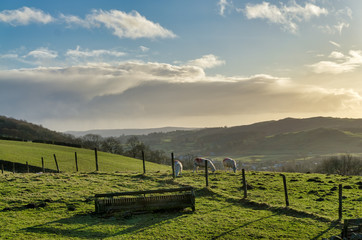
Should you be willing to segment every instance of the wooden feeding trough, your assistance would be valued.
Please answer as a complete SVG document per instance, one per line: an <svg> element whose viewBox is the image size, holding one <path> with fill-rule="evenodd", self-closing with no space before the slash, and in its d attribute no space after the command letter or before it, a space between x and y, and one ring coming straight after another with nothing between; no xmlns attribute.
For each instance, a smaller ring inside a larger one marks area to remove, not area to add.
<svg viewBox="0 0 362 240"><path fill-rule="evenodd" d="M179 188L165 189L142 191L126 192L100 194L95 194L95 213L103 213L120 212L124 211L129 212L137 212L158 210L177 209L183 209L188 207L192 207L192 211L195 211L195 196L194 192L193 187L183 187Z"/></svg>
<svg viewBox="0 0 362 240"><path fill-rule="evenodd" d="M352 238L353 236L358 234L358 235L362 236L362 218L357 218L359 219L345 219L342 231L342 235L341 233L343 239L352 239ZM354 239L361 239L359 238L353 238Z"/></svg>

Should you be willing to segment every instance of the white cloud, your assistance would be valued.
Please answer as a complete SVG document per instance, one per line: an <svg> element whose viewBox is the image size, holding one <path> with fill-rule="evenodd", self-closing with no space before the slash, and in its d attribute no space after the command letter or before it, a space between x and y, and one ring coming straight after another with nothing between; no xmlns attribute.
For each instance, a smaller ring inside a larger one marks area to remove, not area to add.
<svg viewBox="0 0 362 240"><path fill-rule="evenodd" d="M43 47L29 52L25 57L32 57L38 59L52 59L57 57L58 56L57 52L53 50L49 50L48 48L43 48Z"/></svg>
<svg viewBox="0 0 362 240"><path fill-rule="evenodd" d="M244 11L247 18L250 19L255 19L259 18L268 20L269 22L281 25L283 29L294 33L298 32L298 23L304 21L308 21L313 17L317 17L328 14L328 10L315 5L311 3L306 3L304 7L300 5L293 1L289 6L285 5L282 2L280 7L273 5L268 2L264 2L260 4L247 4Z"/></svg>
<svg viewBox="0 0 362 240"><path fill-rule="evenodd" d="M319 28L324 32L328 34L337 34L337 32L340 36L342 33L343 29L348 28L349 28L350 24L348 22L342 21L344 22L338 22L338 23L334 25L330 25L320 26Z"/></svg>
<svg viewBox="0 0 362 240"><path fill-rule="evenodd" d="M339 48L341 47L341 45L333 41L330 41L328 42L335 46Z"/></svg>
<svg viewBox="0 0 362 240"><path fill-rule="evenodd" d="M27 25L31 23L39 23L46 24L51 22L55 19L50 15L38 9L26 7L23 7L15 10L4 10L0 12L0 21L8 23L11 25L16 26L23 25Z"/></svg>
<svg viewBox="0 0 362 240"><path fill-rule="evenodd" d="M330 54L329 57L330 58L334 59L334 61L321 61L317 63L310 65L309 65L315 73L321 73L340 74L354 71L358 68L362 66L362 51L356 50L350 50L349 55L345 55L342 53L335 51Z"/></svg>
<svg viewBox="0 0 362 240"><path fill-rule="evenodd" d="M129 38L133 39L140 38L173 38L177 36L171 31L164 28L159 24L151 21L147 19L136 11L134 11L127 13L117 10L112 10L108 11L102 10L93 10L91 14L88 14L83 20L77 16L60 14L60 18L63 20L70 26L79 26L87 28L101 27L102 25L107 28L112 30L114 35L120 38Z"/></svg>
<svg viewBox="0 0 362 240"><path fill-rule="evenodd" d="M140 46L141 51L144 52L148 52L149 50L149 48L144 46Z"/></svg>
<svg viewBox="0 0 362 240"><path fill-rule="evenodd" d="M210 55L205 55L201 57L203 58L196 59L188 62L188 65L196 66L200 67L204 69L211 68L225 64L225 61L221 60L218 59L218 57L212 54L208 54Z"/></svg>
<svg viewBox="0 0 362 240"><path fill-rule="evenodd" d="M339 59L344 59L345 57L345 55L343 53L335 51L333 51L329 56L330 58Z"/></svg>
<svg viewBox="0 0 362 240"><path fill-rule="evenodd" d="M0 55L0 58L9 59L18 59L19 56L17 54L9 53L10 54L6 54Z"/></svg>
<svg viewBox="0 0 362 240"><path fill-rule="evenodd" d="M91 28L94 23L92 23L92 21L88 19L81 19L80 17L72 15L68 15L60 14L60 19L66 22L70 27L75 26L80 26L86 28Z"/></svg>
<svg viewBox="0 0 362 240"><path fill-rule="evenodd" d="M120 38L129 38L133 39L140 38L175 38L176 36L173 32L163 27L159 24L151 21L147 19L136 11L134 11L127 13L117 10L112 10L108 11L102 10L94 10L83 19L77 16L60 13L59 17L55 18L39 9L24 7L16 10L5 10L0 13L0 21L8 23L14 26L27 25L33 22L36 23L41 23L45 24L56 21L65 22L69 27L78 26L86 28L94 28L103 26L113 31L113 34Z"/></svg>
<svg viewBox="0 0 362 240"><path fill-rule="evenodd" d="M25 47L14 50L2 55L0 55L0 59L4 59L1 63L3 66L7 68L13 64L14 64L18 65L19 63L24 64L26 65L24 66L32 66L30 67L39 66L51 66L56 63L56 62L59 57L58 52L54 50L49 49L46 47L40 47L36 49L28 51Z"/></svg>
<svg viewBox="0 0 362 240"><path fill-rule="evenodd" d="M171 31L164 28L157 23L155 23L147 19L136 11L132 11L131 13L126 13L121 11L115 10L106 11L102 10L93 10L93 14L87 15L86 19L91 22L94 26L102 24L107 28L113 30L113 34L120 38L130 38L134 39L139 38L173 38L177 36Z"/></svg>
<svg viewBox="0 0 362 240"><path fill-rule="evenodd" d="M224 15L226 8L232 6L232 4L231 0L230 1L230 2L227 0L219 0L218 4L219 8L219 13L221 16L225 16Z"/></svg>
<svg viewBox="0 0 362 240"><path fill-rule="evenodd" d="M120 57L126 55L124 52L107 50L102 49L94 50L89 50L87 49L83 51L80 48L80 46L76 46L78 47L74 50L71 49L67 50L66 55L67 56L78 58L96 57L107 56Z"/></svg>
<svg viewBox="0 0 362 240"><path fill-rule="evenodd" d="M331 24L322 26L320 26L320 29L326 33L331 34L337 34L341 35L343 30L350 27L349 20L353 19L352 18L352 11L350 8L346 7L345 9L341 9L337 10L332 13L334 18L336 22L335 24Z"/></svg>

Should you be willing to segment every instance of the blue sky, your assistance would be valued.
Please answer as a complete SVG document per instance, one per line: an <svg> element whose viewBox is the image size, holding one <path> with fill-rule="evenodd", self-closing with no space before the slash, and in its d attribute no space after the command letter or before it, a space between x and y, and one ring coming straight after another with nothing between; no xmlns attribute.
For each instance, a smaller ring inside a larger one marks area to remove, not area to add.
<svg viewBox="0 0 362 240"><path fill-rule="evenodd" d="M361 80L362 52L362 19L361 14L362 2L358 0L258 1L231 0L133 1L67 1L18 1L2 0L0 6L0 114L35 123L57 131L122 128L147 128L169 126L200 127L232 126L288 117L303 117L324 116L361 118L362 88Z"/></svg>

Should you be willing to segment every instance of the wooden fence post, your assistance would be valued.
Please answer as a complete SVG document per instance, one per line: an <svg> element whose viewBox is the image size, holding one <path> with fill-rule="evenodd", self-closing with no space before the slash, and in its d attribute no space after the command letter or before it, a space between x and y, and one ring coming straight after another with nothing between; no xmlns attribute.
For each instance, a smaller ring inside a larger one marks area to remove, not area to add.
<svg viewBox="0 0 362 240"><path fill-rule="evenodd" d="M206 186L207 188L209 186L208 179L208 161L205 160L205 172Z"/></svg>
<svg viewBox="0 0 362 240"><path fill-rule="evenodd" d="M247 198L247 186L246 182L245 169L242 169L242 178L243 184L244 198Z"/></svg>
<svg viewBox="0 0 362 240"><path fill-rule="evenodd" d="M29 173L30 172L29 167L29 165L27 161L26 162L27 173Z"/></svg>
<svg viewBox="0 0 362 240"><path fill-rule="evenodd" d="M57 155L53 154L56 166L58 174L59 172L60 174L58 163L56 157L56 156Z"/></svg>
<svg viewBox="0 0 362 240"><path fill-rule="evenodd" d="M44 161L43 157L41 157L42 166L42 170L44 174L45 172Z"/></svg>
<svg viewBox="0 0 362 240"><path fill-rule="evenodd" d="M145 156L144 151L142 151L142 155L143 165L143 174L146 174L145 161Z"/></svg>
<svg viewBox="0 0 362 240"><path fill-rule="evenodd" d="M99 170L98 165L98 159L97 148L95 148L94 151L95 151L95 155L96 167L96 171L98 171Z"/></svg>
<svg viewBox="0 0 362 240"><path fill-rule="evenodd" d="M174 158L174 154L172 151L171 155L171 159L172 169L172 175L175 180L176 175L175 177L175 173Z"/></svg>
<svg viewBox="0 0 362 240"><path fill-rule="evenodd" d="M75 162L76 168L76 172L78 172L78 165L77 152L75 152Z"/></svg>
<svg viewBox="0 0 362 240"><path fill-rule="evenodd" d="M339 209L338 214L339 212L339 216L338 220L341 221L342 219L342 184L339 184Z"/></svg>
<svg viewBox="0 0 362 240"><path fill-rule="evenodd" d="M3 175L4 173L4 166L3 161L1 165L2 173Z"/></svg>
<svg viewBox="0 0 362 240"><path fill-rule="evenodd" d="M290 206L289 205L289 202L287 188L286 178L285 175L282 174L284 188L285 196L286 207Z"/></svg>
<svg viewBox="0 0 362 240"><path fill-rule="evenodd" d="M13 175L15 172L15 162L13 162Z"/></svg>

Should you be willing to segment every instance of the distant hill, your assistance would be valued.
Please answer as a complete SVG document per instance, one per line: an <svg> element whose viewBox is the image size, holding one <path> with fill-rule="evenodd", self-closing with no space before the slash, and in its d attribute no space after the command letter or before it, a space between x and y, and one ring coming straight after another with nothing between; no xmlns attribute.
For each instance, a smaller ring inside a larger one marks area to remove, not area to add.
<svg viewBox="0 0 362 240"><path fill-rule="evenodd" d="M57 132L20 120L0 116L0 138L4 139L11 138L30 140L44 140L69 142L74 141L74 137L68 134L76 136L83 136L87 134L97 134L105 137L114 136L119 138L122 143L126 143L129 137L134 136L154 150L161 150L167 153L173 152L179 155L224 156L253 156L285 154L289 156L312 154L357 153L362 153L362 119L319 117L301 119L289 118L273 121L267 121L246 125L230 127L206 128L199 129L175 127L140 129L121 129L105 130L73 131L66 134Z"/></svg>
<svg viewBox="0 0 362 240"><path fill-rule="evenodd" d="M94 134L99 135L103 137L118 137L124 135L146 135L152 133L164 133L181 130L185 131L190 130L194 130L198 128L193 128L173 127L165 127L161 128L157 128L139 129L100 129L84 131L68 131L64 133L70 134L76 137L80 137L89 134Z"/></svg>
<svg viewBox="0 0 362 240"><path fill-rule="evenodd" d="M286 153L290 154L311 152L315 153L362 152L362 119L335 118L325 117L316 117L303 119L288 118L276 121L269 121L261 122L249 125L230 127L208 128L190 131L177 131L166 133L150 134L143 136L139 136L139 139L153 149L163 150L167 152L176 152L181 155L187 154L202 155L242 155ZM125 141L127 136L120 139Z"/></svg>
<svg viewBox="0 0 362 240"><path fill-rule="evenodd" d="M36 140L48 141L65 142L71 143L74 139L70 136L63 133L58 132L50 130L38 125L33 124L23 120L19 120L3 116L0 116L0 138L5 139L10 139L29 140L33 141Z"/></svg>

